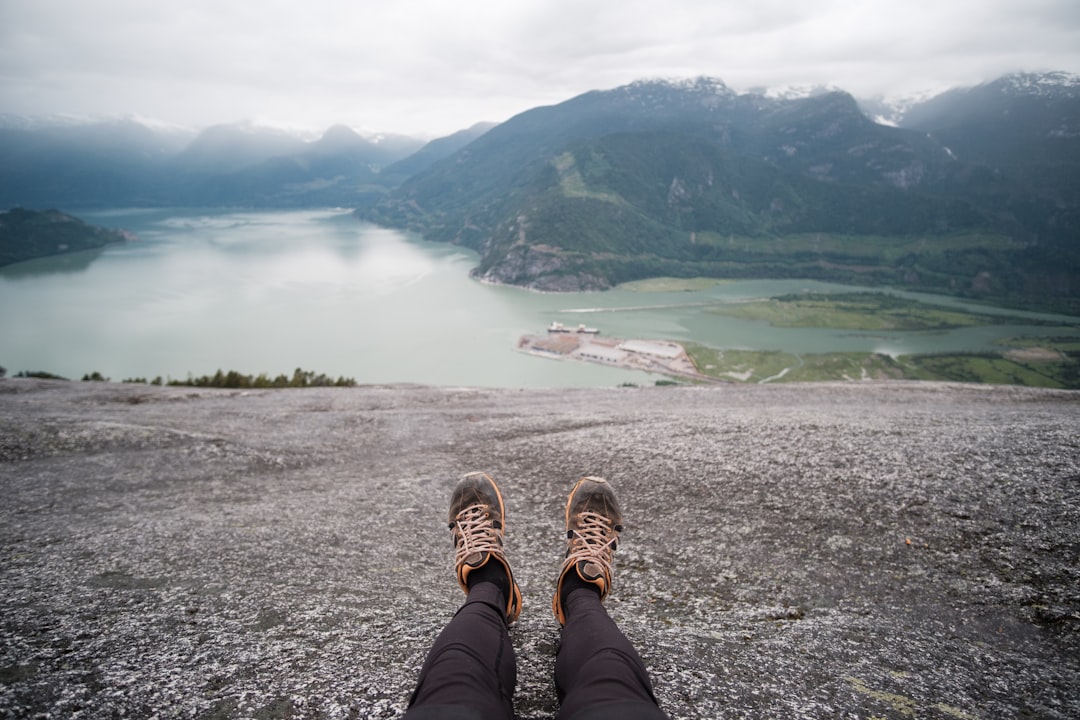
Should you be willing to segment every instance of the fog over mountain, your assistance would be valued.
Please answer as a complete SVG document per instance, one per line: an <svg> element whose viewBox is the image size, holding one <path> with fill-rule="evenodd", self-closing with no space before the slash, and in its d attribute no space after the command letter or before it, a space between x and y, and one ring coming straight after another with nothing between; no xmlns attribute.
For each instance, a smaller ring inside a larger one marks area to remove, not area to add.
<svg viewBox="0 0 1080 720"><path fill-rule="evenodd" d="M7 115L0 124L0 207L72 208L114 206L224 206L240 204L268 207L351 205L363 197L368 185L377 180L380 168L408 157L426 144L420 139L397 135L366 138L344 125L333 125L315 140L279 129L250 123L216 125L197 132L150 127L132 119L56 124L44 119L18 119Z"/></svg>
<svg viewBox="0 0 1080 720"><path fill-rule="evenodd" d="M129 113L174 124L203 127L247 117L271 125L319 130L336 121L364 131L397 132L429 138L447 135L481 120L503 121L530 108L555 104L593 89L622 86L640 78L720 76L734 89L828 86L843 89L859 97L903 98L983 83L1010 72L1058 69L1080 73L1080 15L1073 0L985 0L976 4L913 0L903 3L832 0L822 3L770 0L738 4L696 0L671 0L662 4L632 0L596 0L585 5L564 0L521 0L517 2L408 0L395 3L357 3L340 0L265 4L256 10L240 0L189 0L184 3L148 3L137 0L96 0L92 3L39 0L0 3L0 108L23 115L64 114L101 117Z"/></svg>
<svg viewBox="0 0 1080 720"><path fill-rule="evenodd" d="M165 124L132 115L105 119L66 115L34 116L2 113L0 123L0 206L18 205L71 207L126 204L230 204L240 200L254 204L324 205L336 198L347 202L350 191L364 198L365 184L372 180L385 190L459 150L498 124L484 121L429 142L407 134L361 132L339 122L313 134L250 121L212 125L203 129ZM935 132L934 115L961 116L1001 107L1003 87L1035 103L1077 91L1077 75L1059 73L1019 74L971 88L959 88L918 100L888 102L879 98L857 99L859 112L878 123ZM717 88L719 96L732 95L776 106L845 91L836 87L820 86L739 92L717 79L700 78L695 80L643 80L624 87ZM247 187L259 176L271 176L270 185L317 183L349 186L293 198L284 193ZM594 134L615 131L624 120L632 125L633 108L626 108L622 118L596 128ZM543 108L533 108L524 119L547 111ZM189 186L206 183L202 194Z"/></svg>

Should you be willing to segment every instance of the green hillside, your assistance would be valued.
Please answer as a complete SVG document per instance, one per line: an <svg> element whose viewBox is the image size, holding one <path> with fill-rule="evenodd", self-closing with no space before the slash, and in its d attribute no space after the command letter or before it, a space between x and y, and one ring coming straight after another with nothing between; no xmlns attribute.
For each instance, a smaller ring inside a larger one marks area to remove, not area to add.
<svg viewBox="0 0 1080 720"><path fill-rule="evenodd" d="M548 290L604 289L616 283L653 276L802 277L896 286L975 297L1016 305L1074 311L1080 308L1080 253L1076 243L1080 198L1064 191L1052 195L1029 179L1038 168L993 165L994 153L964 161L929 132L874 124L848 95L839 92L789 101L733 92L714 80L692 83L640 83L610 91L589 93L559 105L526 112L495 128L455 154L411 178L363 215L369 220L419 231L430 239L463 244L482 254L476 274L484 279ZM1032 162L1077 184L1072 164L1054 161L1044 152L1029 152ZM1030 147L1040 135L1016 130L1016 147ZM1003 130L989 137L1000 144Z"/></svg>

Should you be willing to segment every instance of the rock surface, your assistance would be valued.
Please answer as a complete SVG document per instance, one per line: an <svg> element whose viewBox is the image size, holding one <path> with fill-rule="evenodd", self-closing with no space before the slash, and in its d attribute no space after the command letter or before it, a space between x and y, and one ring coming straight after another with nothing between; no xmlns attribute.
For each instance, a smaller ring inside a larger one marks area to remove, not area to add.
<svg viewBox="0 0 1080 720"><path fill-rule="evenodd" d="M552 717L557 707L551 678L559 630L548 608L562 549L560 514L566 491L581 473L605 475L618 488L627 518L608 608L649 665L662 706L673 718L762 717L1076 718L1080 711L1080 393L1004 387L891 383L520 391L402 386L242 392L18 379L0 381L0 549L0 717L386 718L400 715L431 641L463 599L451 576L445 505L457 475L482 468L501 481L507 501L509 554L525 596L523 617L511 631L519 662L517 705L521 718Z"/></svg>

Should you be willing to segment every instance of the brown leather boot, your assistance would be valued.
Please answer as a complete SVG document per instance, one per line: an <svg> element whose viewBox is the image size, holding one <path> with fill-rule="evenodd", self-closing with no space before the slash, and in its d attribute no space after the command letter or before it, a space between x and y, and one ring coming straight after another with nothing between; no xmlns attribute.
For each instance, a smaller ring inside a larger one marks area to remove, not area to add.
<svg viewBox="0 0 1080 720"><path fill-rule="evenodd" d="M612 582L612 561L623 519L613 489L605 479L596 477L584 477L575 485L568 498L565 511L567 539L567 550L553 600L553 611L560 624L565 624L566 620L562 605L564 581L572 571L582 580L598 587L601 600L607 598Z"/></svg>
<svg viewBox="0 0 1080 720"><path fill-rule="evenodd" d="M506 618L508 625L516 620L521 611L521 592L515 581L503 547L503 540L505 529L503 500L499 488L491 477L482 472L473 472L462 477L452 494L449 510L449 527L455 548L455 570L457 579L463 591L468 594L468 575L491 562L499 563L506 572L509 586L506 611Z"/></svg>

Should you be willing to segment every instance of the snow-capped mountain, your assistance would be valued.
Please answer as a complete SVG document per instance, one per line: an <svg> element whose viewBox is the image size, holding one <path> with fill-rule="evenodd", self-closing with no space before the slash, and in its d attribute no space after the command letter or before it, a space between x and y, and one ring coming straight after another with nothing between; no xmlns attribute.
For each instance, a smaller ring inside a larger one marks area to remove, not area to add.
<svg viewBox="0 0 1080 720"><path fill-rule="evenodd" d="M976 86L955 88L942 92L927 92L892 98L860 98L859 102L869 116L882 123L902 127L921 127L927 124L932 116L966 112L971 113L985 112L988 107L1000 107L1003 102L1018 100L1057 103L1080 97L1080 75L1064 72L1014 73Z"/></svg>

